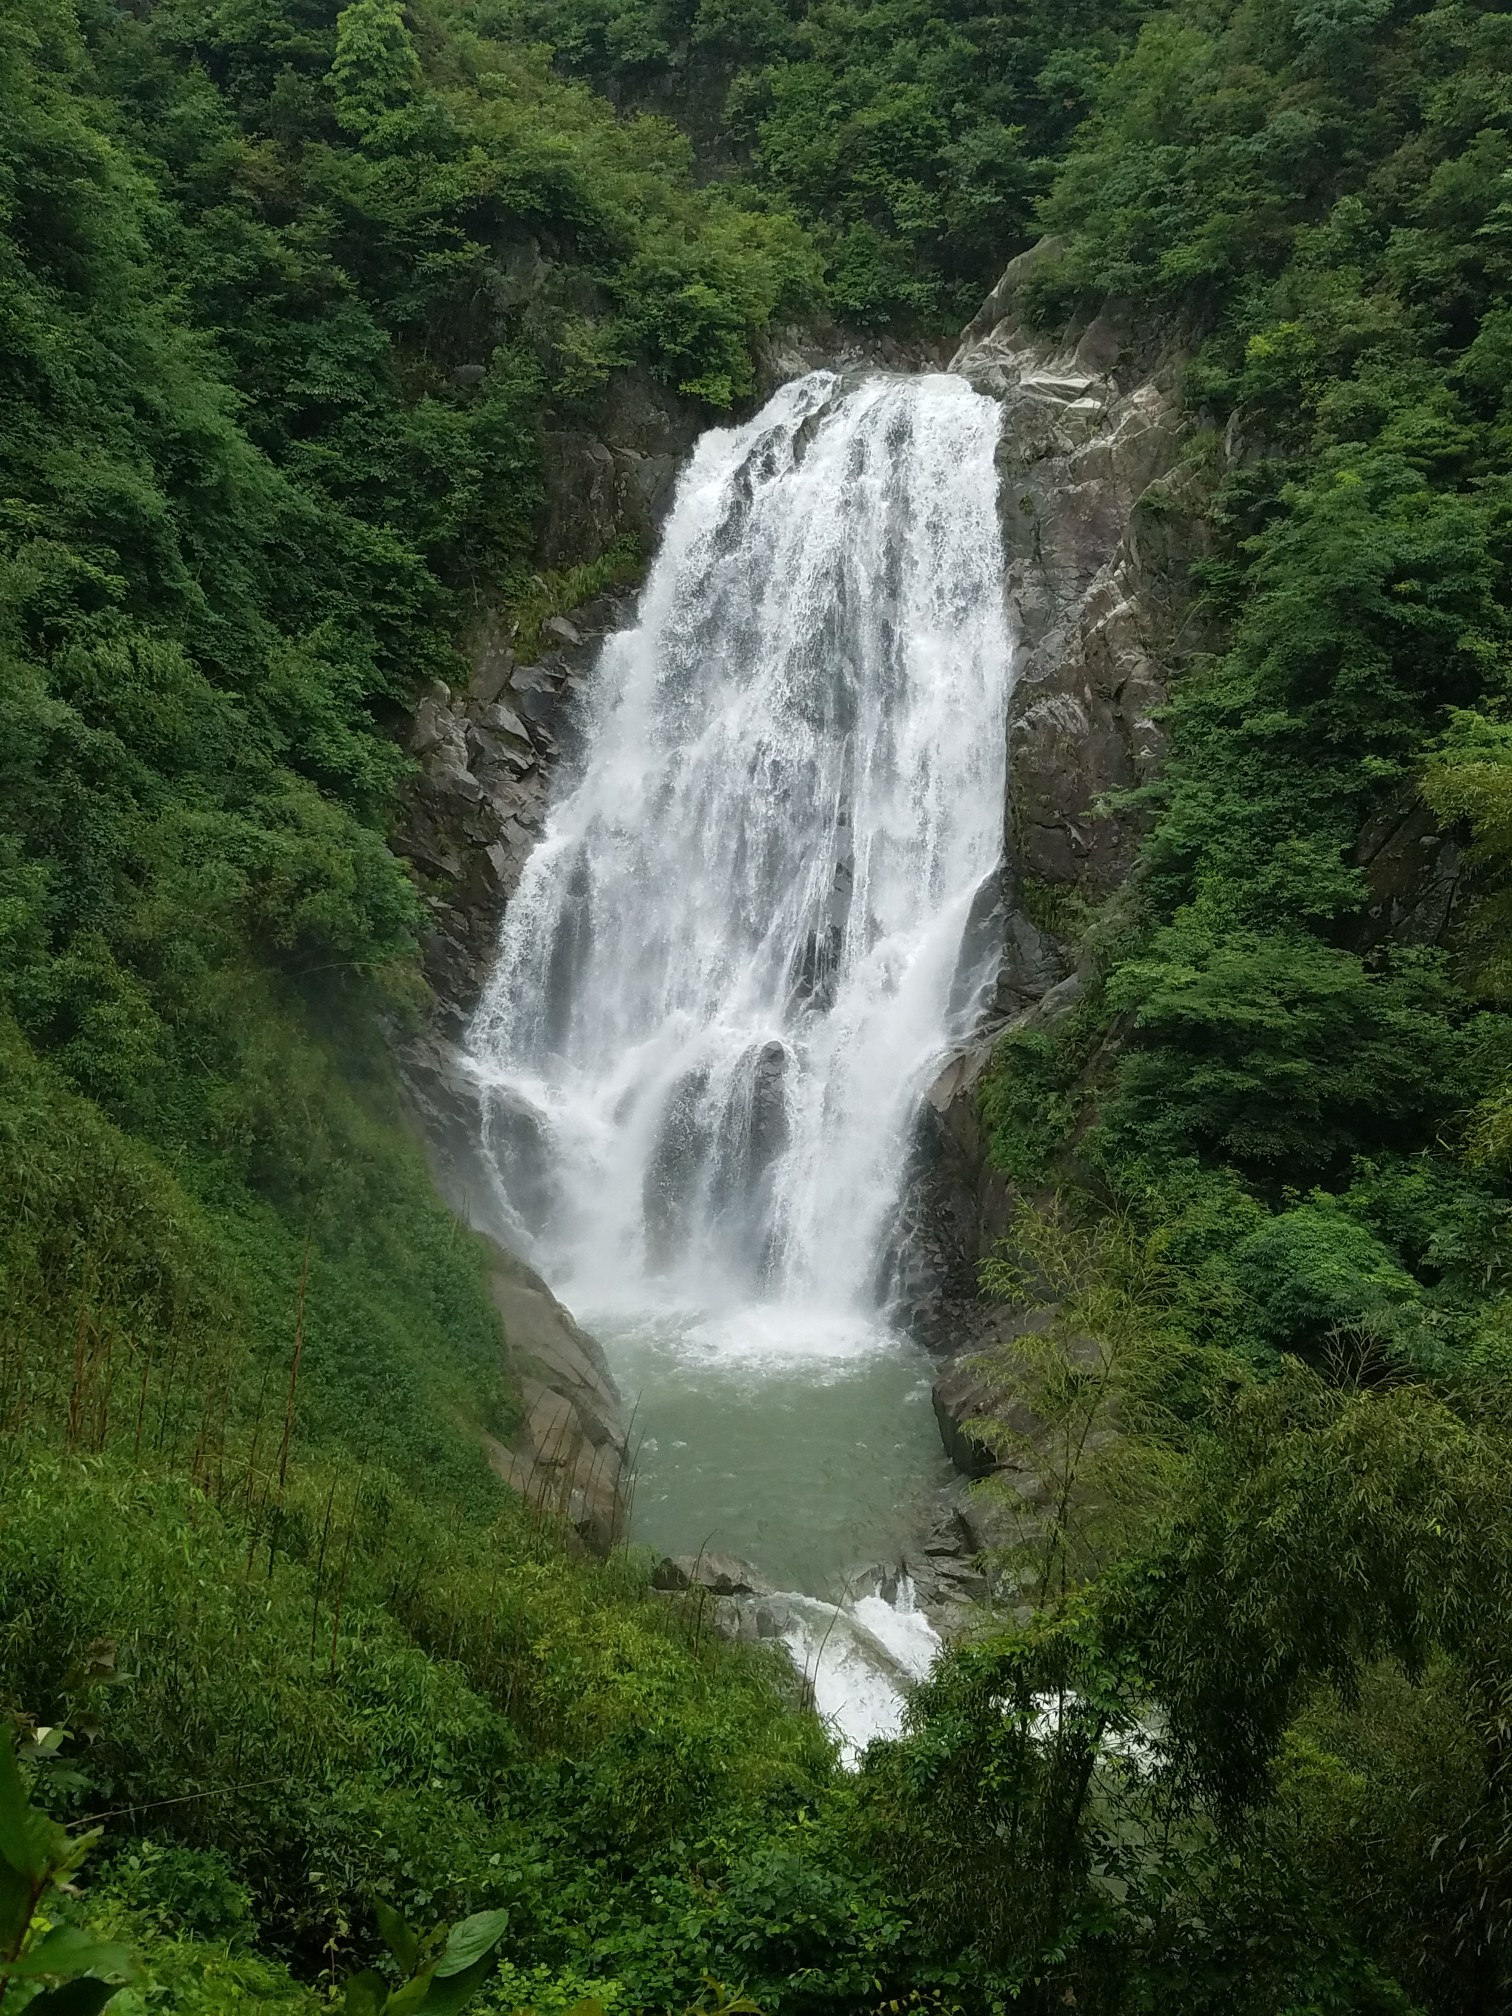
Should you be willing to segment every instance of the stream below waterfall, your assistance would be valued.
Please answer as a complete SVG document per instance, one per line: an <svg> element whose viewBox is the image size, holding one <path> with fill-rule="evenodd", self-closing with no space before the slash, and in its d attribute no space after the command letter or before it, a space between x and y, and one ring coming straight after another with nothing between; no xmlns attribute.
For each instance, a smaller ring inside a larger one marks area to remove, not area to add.
<svg viewBox="0 0 1512 2016"><path fill-rule="evenodd" d="M872 376L853 386L819 371L783 387L750 423L705 434L684 474L633 625L606 640L586 695L578 758L559 775L550 815L507 913L497 964L470 1034L503 1210L522 1249L603 1345L636 1419L635 1536L669 1553L732 1552L800 1595L785 1638L850 1749L896 1726L904 1684L927 1667L933 1636L907 1596L855 1595L857 1570L896 1559L948 1477L929 1403L930 1362L888 1319L897 1217L922 1094L943 1055L975 1026L998 964L993 912L1003 839L1005 721L1011 669L995 498L999 407L952 376Z"/></svg>

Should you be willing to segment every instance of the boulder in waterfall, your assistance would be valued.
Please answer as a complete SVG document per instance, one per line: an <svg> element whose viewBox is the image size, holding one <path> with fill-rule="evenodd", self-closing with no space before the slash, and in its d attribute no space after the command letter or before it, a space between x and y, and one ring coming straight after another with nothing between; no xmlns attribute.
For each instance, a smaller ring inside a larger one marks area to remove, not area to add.
<svg viewBox="0 0 1512 2016"><path fill-rule="evenodd" d="M773 1040L763 1046L755 1063L751 1095L749 1141L753 1174L765 1170L786 1145L788 1137L788 1118L786 1100L787 1050L781 1042Z"/></svg>

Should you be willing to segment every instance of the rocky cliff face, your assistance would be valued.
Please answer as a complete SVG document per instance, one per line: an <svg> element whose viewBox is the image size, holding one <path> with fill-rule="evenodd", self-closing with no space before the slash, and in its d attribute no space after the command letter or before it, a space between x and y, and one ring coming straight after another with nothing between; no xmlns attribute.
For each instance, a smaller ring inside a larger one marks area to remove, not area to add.
<svg viewBox="0 0 1512 2016"><path fill-rule="evenodd" d="M929 1094L900 1236L902 1290L920 1335L937 1350L972 1350L985 1318L975 1293L976 1265L1005 1229L1012 1202L1007 1181L987 1160L977 1109L977 1083L998 1037L1010 1026L1048 1022L1070 1010L1080 990L1072 952L1053 925L1075 900L1100 900L1127 877L1141 833L1137 817L1116 807L1116 796L1152 778L1164 748L1156 716L1187 618L1186 571L1196 533L1197 478L1176 466L1185 424L1179 401L1180 354L1139 352L1107 315L1048 339L1027 329L1016 304L1021 284L1046 246L1016 259L968 328L950 366L1003 404L999 499L1016 664L1009 718L1005 861L996 920L1004 948L995 995L979 1038L946 1065Z"/></svg>
<svg viewBox="0 0 1512 2016"><path fill-rule="evenodd" d="M1099 801L1154 774L1163 748L1153 712L1165 695L1160 667L1169 640L1171 583L1164 577L1164 552L1151 552L1139 511L1167 477L1182 433L1175 358L1126 361L1117 328L1101 317L1055 346L1025 332L1014 307L1017 286L1036 254L1015 262L968 330L951 366L1003 403L999 498L1007 571L1005 584L1016 645L1016 680L1009 725L1009 839L1014 894L1031 882L1046 890L1102 895L1128 874L1136 835L1128 819L1098 814ZM1047 991L1044 955L1025 957L1011 934L1004 1007Z"/></svg>
<svg viewBox="0 0 1512 2016"><path fill-rule="evenodd" d="M576 703L603 635L629 620L628 599L606 596L567 617L551 617L543 628L547 648L527 664L518 663L500 614L484 616L465 643L471 678L456 689L434 683L419 701L409 745L419 767L406 788L404 812L394 845L410 860L430 922L422 944L423 969L434 996L438 1022L451 1037L459 1037L480 995L493 958L504 910L539 834L554 766L571 739Z"/></svg>

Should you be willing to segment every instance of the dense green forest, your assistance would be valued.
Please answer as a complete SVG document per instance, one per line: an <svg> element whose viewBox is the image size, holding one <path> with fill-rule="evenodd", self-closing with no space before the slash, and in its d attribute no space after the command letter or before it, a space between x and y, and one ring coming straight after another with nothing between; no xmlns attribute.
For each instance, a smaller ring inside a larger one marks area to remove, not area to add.
<svg viewBox="0 0 1512 2016"><path fill-rule="evenodd" d="M1481 2012L1512 1997L1512 1306L1507 1299L1511 888L1512 14L1449 0L1178 0L1161 7L676 0L8 0L0 30L0 1691L37 1804L102 1838L52 1913L130 1950L119 2013L324 2006L382 1951L377 1899L423 1926L504 1908L510 1921L477 2008L761 2011ZM995 1157L1029 1202L986 1291L1054 1305L1033 1368L1039 1408L1068 1431L1064 1506L1015 1567L1035 1606L991 1621L918 1692L909 1734L844 1775L780 1661L727 1645L645 1592L643 1563L580 1560L492 1479L483 1445L515 1420L481 1243L438 1203L402 1119L387 1046L424 1019L418 895L389 846L409 712L482 598L529 596L552 430L592 424L618 373L634 370L712 418L751 396L763 334L795 319L948 330L1041 231L1030 306L1049 330L1112 299L1131 331L1184 350L1192 428L1162 536L1189 556L1193 602L1172 656L1167 761L1133 883L1075 923L1085 994L1067 1022L1004 1042L983 1092ZM1416 882L1372 883L1385 832L1450 842L1454 903L1426 929ZM19 2011L47 1977L9 1972L21 1932L0 1811L0 2002Z"/></svg>
<svg viewBox="0 0 1512 2016"><path fill-rule="evenodd" d="M1010 257L1038 236L1036 204L1049 188L1057 155L1091 102L1098 80L1132 35L1141 10L1121 0L1032 1L1011 7L890 0L855 7L832 0L785 6L768 0L521 0L523 24L550 42L560 69L596 80L623 103L670 108L693 132L706 166L726 184L746 182L790 204L825 261L828 300L847 322L949 331L967 320Z"/></svg>

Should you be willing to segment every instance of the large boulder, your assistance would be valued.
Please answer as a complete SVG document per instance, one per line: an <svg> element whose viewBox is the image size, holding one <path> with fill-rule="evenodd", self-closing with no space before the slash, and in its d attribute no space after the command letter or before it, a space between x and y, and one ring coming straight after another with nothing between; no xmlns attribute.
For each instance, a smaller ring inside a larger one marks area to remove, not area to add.
<svg viewBox="0 0 1512 2016"><path fill-rule="evenodd" d="M747 1561L729 1554L704 1552L700 1554L661 1558L652 1572L652 1586L659 1591L671 1593L701 1590L717 1597L764 1597L776 1594L775 1586Z"/></svg>

